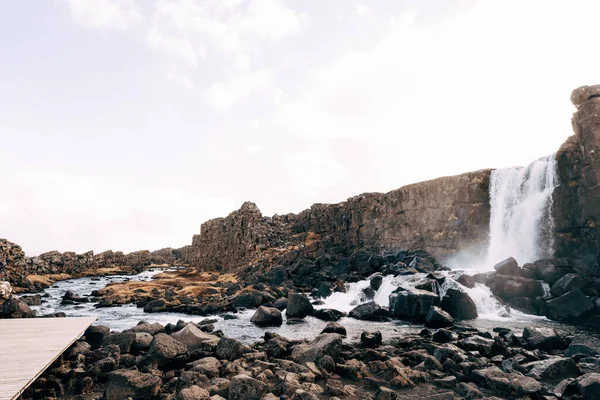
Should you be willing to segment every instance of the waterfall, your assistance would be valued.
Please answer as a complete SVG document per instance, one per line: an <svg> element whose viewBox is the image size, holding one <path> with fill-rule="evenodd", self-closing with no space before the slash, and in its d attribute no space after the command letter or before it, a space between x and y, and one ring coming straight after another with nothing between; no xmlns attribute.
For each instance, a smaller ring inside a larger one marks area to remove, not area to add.
<svg viewBox="0 0 600 400"><path fill-rule="evenodd" d="M512 256L521 264L535 261L539 259L551 257L553 253L553 244L552 235L554 227L551 215L552 199L552 192L558 184L557 173L557 165L555 154L537 160L528 166L494 170L491 175L490 182L490 204L491 208L490 227L490 239L487 256L487 266L492 266L505 259Z"/></svg>

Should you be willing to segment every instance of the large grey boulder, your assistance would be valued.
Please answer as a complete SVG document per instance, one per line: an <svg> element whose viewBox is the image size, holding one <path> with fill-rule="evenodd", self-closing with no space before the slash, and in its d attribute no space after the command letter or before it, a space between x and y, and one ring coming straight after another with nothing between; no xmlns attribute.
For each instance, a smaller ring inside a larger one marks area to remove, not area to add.
<svg viewBox="0 0 600 400"><path fill-rule="evenodd" d="M574 289L582 289L586 286L587 282L577 274L569 273L559 279L552 285L551 292L553 296L558 297Z"/></svg>
<svg viewBox="0 0 600 400"><path fill-rule="evenodd" d="M563 336L551 328L532 328L527 327L523 331L522 337L530 348L542 350L546 351L550 350L565 349L568 345L564 336Z"/></svg>
<svg viewBox="0 0 600 400"><path fill-rule="evenodd" d="M589 312L594 309L594 304L591 299L584 294L580 289L574 289L561 296L547 301L546 304L548 312L548 316L553 319L560 321L572 321L577 320Z"/></svg>
<svg viewBox="0 0 600 400"><path fill-rule="evenodd" d="M186 363L188 355L187 347L183 344L165 333L157 333L154 337L150 345L149 351L140 364L147 366L150 365L163 369L175 368L183 365Z"/></svg>
<svg viewBox="0 0 600 400"><path fill-rule="evenodd" d="M195 324L189 322L184 328L170 335L179 342L187 346L189 353L197 349L205 347L205 343L212 343L215 347L218 342L220 338L214 335L206 333L197 328Z"/></svg>
<svg viewBox="0 0 600 400"><path fill-rule="evenodd" d="M448 327L452 326L454 321L451 315L442 309L436 306L432 306L427 314L425 322L425 327L436 328L441 328Z"/></svg>
<svg viewBox="0 0 600 400"><path fill-rule="evenodd" d="M519 275L520 271L520 268L517 262L513 257L509 257L509 258L502 261L494 266L494 268L499 274L504 275Z"/></svg>
<svg viewBox="0 0 600 400"><path fill-rule="evenodd" d="M206 357L187 364L185 368L189 368L192 371L199 372L205 375L209 378L219 377L222 366L220 361L214 357Z"/></svg>
<svg viewBox="0 0 600 400"><path fill-rule="evenodd" d="M574 360L568 357L551 357L547 359L530 362L531 363L522 364L522 368L528 373L527 375L545 382L554 381L559 381L565 378L578 377L581 373Z"/></svg>
<svg viewBox="0 0 600 400"><path fill-rule="evenodd" d="M31 318L35 317L35 312L25 302L20 299L16 297L12 297L4 302L0 311L0 318Z"/></svg>
<svg viewBox="0 0 600 400"><path fill-rule="evenodd" d="M260 400L263 395L267 392L268 386L264 383L249 376L241 374L233 377L231 380L229 387L228 400Z"/></svg>
<svg viewBox="0 0 600 400"><path fill-rule="evenodd" d="M282 315L281 311L276 308L272 307L260 306L251 318L251 322L261 327L274 326L278 326L282 325L283 321Z"/></svg>
<svg viewBox="0 0 600 400"><path fill-rule="evenodd" d="M388 320L389 314L388 310L380 307L376 302L372 301L367 303L361 304L356 307L349 312L348 316L356 319L370 321L384 321Z"/></svg>
<svg viewBox="0 0 600 400"><path fill-rule="evenodd" d="M130 397L134 400L142 400L151 399L157 396L161 387L161 379L153 374L147 373L142 373L136 370L117 370L108 374L108 380L106 388L106 400L122 400Z"/></svg>
<svg viewBox="0 0 600 400"><path fill-rule="evenodd" d="M439 296L429 291L416 289L411 289L392 293L389 297L389 308L391 313L394 317L412 319L419 321L425 320L427 314L431 307L440 305L440 301Z"/></svg>
<svg viewBox="0 0 600 400"><path fill-rule="evenodd" d="M242 357L242 356L246 351L246 347L242 343L235 339L223 337L219 341L216 348L216 354L219 359L226 359L230 361L233 361Z"/></svg>
<svg viewBox="0 0 600 400"><path fill-rule="evenodd" d="M564 354L565 356L570 357L578 354L582 354L588 356L595 356L600 354L600 339L587 335L575 335L572 341L567 349Z"/></svg>
<svg viewBox="0 0 600 400"><path fill-rule="evenodd" d="M478 315L477 309L475 304L468 294L456 289L448 289L441 303L441 308L448 313L454 318L460 320L469 320L476 319Z"/></svg>
<svg viewBox="0 0 600 400"><path fill-rule="evenodd" d="M297 345L292 350L291 358L298 363L315 362L324 356L330 356L334 358L337 358L339 351L342 345L342 336L335 333L325 333L318 336L310 342Z"/></svg>
<svg viewBox="0 0 600 400"><path fill-rule="evenodd" d="M314 309L312 305L307 297L301 294L295 293L290 293L288 296L288 301L286 311L286 316L289 318L303 318L310 315L314 314Z"/></svg>

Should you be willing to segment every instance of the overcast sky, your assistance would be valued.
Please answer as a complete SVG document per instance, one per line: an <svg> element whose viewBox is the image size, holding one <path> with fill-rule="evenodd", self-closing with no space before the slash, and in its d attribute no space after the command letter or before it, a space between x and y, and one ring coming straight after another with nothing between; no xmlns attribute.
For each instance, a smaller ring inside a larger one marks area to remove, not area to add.
<svg viewBox="0 0 600 400"><path fill-rule="evenodd" d="M188 245L204 220L228 214L250 199L267 215L301 211L315 202L338 202L362 192L391 190L412 182L484 168L522 165L553 152L571 133L569 92L580 85L600 83L600 58L597 23L600 2L548 0L390 0L386 1L316 0L23 0L0 1L0 237L19 243L31 256L51 249L85 251L152 249Z"/></svg>

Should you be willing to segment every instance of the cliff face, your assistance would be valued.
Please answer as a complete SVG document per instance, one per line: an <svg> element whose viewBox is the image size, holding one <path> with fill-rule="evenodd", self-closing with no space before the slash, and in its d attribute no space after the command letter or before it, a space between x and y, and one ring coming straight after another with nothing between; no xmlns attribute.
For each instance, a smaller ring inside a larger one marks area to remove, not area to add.
<svg viewBox="0 0 600 400"><path fill-rule="evenodd" d="M563 144L557 154L560 184L555 190L553 211L556 230L556 254L560 257L570 257L574 259L576 269L585 274L600 276L600 110L600 85L579 87L572 93L571 100L577 109L572 118L572 123L575 134Z"/></svg>
<svg viewBox="0 0 600 400"><path fill-rule="evenodd" d="M250 262L265 254L266 250L281 251L292 246L302 245L307 237L323 239L330 245L347 247L358 249L366 247L384 250L415 249L424 249L440 259L453 255L459 250L487 243L489 227L489 202L488 189L491 170L483 170L455 176L440 178L407 186L385 194L371 193L356 196L338 204L317 204L297 215L292 214L270 218L263 216L253 203L245 203L242 208L226 217L208 221L202 225L200 235L195 235L192 245L182 249L183 260L204 269L219 268L225 270L231 270Z"/></svg>

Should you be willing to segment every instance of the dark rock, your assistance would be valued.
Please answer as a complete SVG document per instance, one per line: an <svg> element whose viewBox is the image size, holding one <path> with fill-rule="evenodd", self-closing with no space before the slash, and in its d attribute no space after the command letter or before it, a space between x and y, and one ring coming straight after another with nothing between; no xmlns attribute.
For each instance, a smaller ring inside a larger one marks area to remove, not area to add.
<svg viewBox="0 0 600 400"><path fill-rule="evenodd" d="M552 350L563 350L567 348L568 344L565 338L553 329L549 328L525 328L522 336L524 340L530 348L547 351Z"/></svg>
<svg viewBox="0 0 600 400"><path fill-rule="evenodd" d="M263 395L267 392L268 388L266 384L247 375L240 374L233 377L231 380L228 393L228 400L260 400Z"/></svg>
<svg viewBox="0 0 600 400"><path fill-rule="evenodd" d="M565 352L565 356L570 357L579 354L590 356L595 356L600 354L600 339L587 335L578 335L580 334L574 336L574 338Z"/></svg>
<svg viewBox="0 0 600 400"><path fill-rule="evenodd" d="M166 306L167 304L165 300L163 299L156 299L148 302L144 307L144 312L149 313L162 312L166 310Z"/></svg>
<svg viewBox="0 0 600 400"><path fill-rule="evenodd" d="M23 301L18 298L14 297L13 298L6 300L2 305L0 312L0 318L31 318L35 317L35 312Z"/></svg>
<svg viewBox="0 0 600 400"><path fill-rule="evenodd" d="M549 317L556 320L563 321L573 321L578 319L590 311L594 309L594 303L579 289L574 289L559 297L547 301L546 304Z"/></svg>
<svg viewBox="0 0 600 400"><path fill-rule="evenodd" d="M31 306L38 306L42 304L41 295L37 294L36 295L24 296L20 297L20 299L28 305Z"/></svg>
<svg viewBox="0 0 600 400"><path fill-rule="evenodd" d="M287 306L287 298L278 298L273 304L273 306L281 311L283 311Z"/></svg>
<svg viewBox="0 0 600 400"><path fill-rule="evenodd" d="M586 286L587 282L579 276L575 274L570 273L565 275L556 281L552 287L551 292L553 296L558 297L574 289L582 289Z"/></svg>
<svg viewBox="0 0 600 400"><path fill-rule="evenodd" d="M440 308L435 306L432 306L427 314L425 322L425 327L435 328L439 328L448 327L453 325L453 320L452 316Z"/></svg>
<svg viewBox="0 0 600 400"><path fill-rule="evenodd" d="M361 335L361 347L366 348L370 348L372 349L381 346L382 342L382 336L381 332L377 331L373 332L363 331Z"/></svg>
<svg viewBox="0 0 600 400"><path fill-rule="evenodd" d="M322 331L321 333L336 333L341 335L345 337L347 333L345 327L344 328L341 324L334 322L329 322L326 326Z"/></svg>
<svg viewBox="0 0 600 400"><path fill-rule="evenodd" d="M466 274L461 274L456 281L460 284L468 288L474 288L475 286L475 280L473 276Z"/></svg>
<svg viewBox="0 0 600 400"><path fill-rule="evenodd" d="M153 374L140 372L135 370L118 370L108 374L108 381L105 394L106 400L122 400L129 397L136 399L151 399L158 395L161 385L161 379Z"/></svg>
<svg viewBox="0 0 600 400"><path fill-rule="evenodd" d="M458 342L457 345L462 348L468 351L477 351L481 354L487 357L491 357L495 352L495 341L492 339L485 338L478 335L474 335L463 339Z"/></svg>
<svg viewBox="0 0 600 400"><path fill-rule="evenodd" d="M315 298L325 298L329 297L332 293L332 287L331 283L327 282L321 282L317 288L313 291L312 296Z"/></svg>
<svg viewBox="0 0 600 400"><path fill-rule="evenodd" d="M251 322L257 325L262 327L271 326L278 326L282 325L283 321L282 314L277 308L271 307L260 306L252 317Z"/></svg>
<svg viewBox="0 0 600 400"><path fill-rule="evenodd" d="M348 315L349 317L361 320L372 321L383 321L387 320L389 316L389 312L385 309L381 307L375 302L371 301L360 305L351 310Z"/></svg>
<svg viewBox="0 0 600 400"><path fill-rule="evenodd" d="M86 342L87 342L91 345L92 349L96 349L102 345L105 339L110 333L110 329L107 327L99 325L92 325L86 330L84 334Z"/></svg>
<svg viewBox="0 0 600 400"><path fill-rule="evenodd" d="M433 341L439 343L448 343L457 339L457 335L452 332L445 329L438 329L437 331L433 333L432 338Z"/></svg>
<svg viewBox="0 0 600 400"><path fill-rule="evenodd" d="M468 294L455 289L448 289L445 296L443 298L441 304L441 308L448 313L454 318L460 320L465 320L476 319L478 316L477 309L475 304Z"/></svg>
<svg viewBox="0 0 600 400"><path fill-rule="evenodd" d="M286 316L289 318L303 318L313 314L314 310L312 305L307 297L301 294L295 293L290 293L288 296L288 302L286 310Z"/></svg>
<svg viewBox="0 0 600 400"><path fill-rule="evenodd" d="M374 291L378 291L381 286L383 282L383 277L384 276L377 274L373 276L370 281L370 286Z"/></svg>
<svg viewBox="0 0 600 400"><path fill-rule="evenodd" d="M314 311L313 316L324 321L337 321L346 315L346 314L340 311L333 309L318 309Z"/></svg>
<svg viewBox="0 0 600 400"><path fill-rule="evenodd" d="M548 259L541 260L535 261L532 267L535 271L538 277L539 278L545 281L552 286L563 274L557 267L555 261Z"/></svg>
<svg viewBox="0 0 600 400"><path fill-rule="evenodd" d="M528 375L544 382L559 381L565 378L577 377L581 373L575 362L572 358L564 357L553 357L543 360L535 361L521 365L527 371Z"/></svg>
<svg viewBox="0 0 600 400"><path fill-rule="evenodd" d="M73 291L67 290L63 296L61 303L61 304L66 305L70 304L85 303L89 302L89 299L85 297L82 297L74 293Z"/></svg>
<svg viewBox="0 0 600 400"><path fill-rule="evenodd" d="M126 330L126 332L136 332L134 333L143 332L148 333L153 336L159 333L163 333L166 331L165 330L164 326L158 323L153 323L151 324L143 321L139 323L139 324L132 328Z"/></svg>
<svg viewBox="0 0 600 400"><path fill-rule="evenodd" d="M494 268L499 274L512 276L511 275L519 276L521 270L516 260L512 257L502 261L494 266Z"/></svg>
<svg viewBox="0 0 600 400"><path fill-rule="evenodd" d="M197 360L187 364L185 368L192 371L201 373L209 378L219 377L222 366L220 361L214 357L204 357L204 358Z"/></svg>
<svg viewBox="0 0 600 400"><path fill-rule="evenodd" d="M439 296L431 292L417 289L410 289L412 290L399 291L391 294L389 299L390 303L390 311L394 317L413 319L419 321L425 320L427 313L432 306L436 306L440 304Z"/></svg>
<svg viewBox="0 0 600 400"><path fill-rule="evenodd" d="M578 390L581 395L581 399L586 400L595 400L600 399L600 373L587 373L577 379L576 383Z"/></svg>
<svg viewBox="0 0 600 400"><path fill-rule="evenodd" d="M242 343L235 339L223 337L219 341L216 348L216 354L218 358L222 359L226 359L230 361L233 361L242 357L246 350Z"/></svg>

